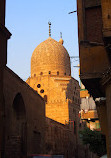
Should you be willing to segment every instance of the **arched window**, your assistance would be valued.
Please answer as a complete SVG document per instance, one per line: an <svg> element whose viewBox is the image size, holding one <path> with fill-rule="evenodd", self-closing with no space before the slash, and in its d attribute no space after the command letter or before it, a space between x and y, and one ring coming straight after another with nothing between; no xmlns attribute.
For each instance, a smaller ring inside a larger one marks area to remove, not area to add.
<svg viewBox="0 0 111 158"><path fill-rule="evenodd" d="M44 95L44 100L47 104L47 95Z"/></svg>
<svg viewBox="0 0 111 158"><path fill-rule="evenodd" d="M36 74L34 74L34 77L36 77Z"/></svg>
<svg viewBox="0 0 111 158"><path fill-rule="evenodd" d="M39 84L36 86L39 88L42 86Z"/></svg>
<svg viewBox="0 0 111 158"><path fill-rule="evenodd" d="M59 71L57 71L57 75L59 75Z"/></svg>
<svg viewBox="0 0 111 158"><path fill-rule="evenodd" d="M51 74L51 71L49 71L49 74Z"/></svg>
<svg viewBox="0 0 111 158"><path fill-rule="evenodd" d="M43 72L41 72L40 75L43 75Z"/></svg>

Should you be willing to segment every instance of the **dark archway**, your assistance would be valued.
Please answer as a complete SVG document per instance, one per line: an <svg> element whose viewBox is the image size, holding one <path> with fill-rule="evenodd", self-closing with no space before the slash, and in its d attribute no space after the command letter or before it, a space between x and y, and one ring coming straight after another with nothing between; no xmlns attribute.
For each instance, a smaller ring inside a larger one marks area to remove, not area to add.
<svg viewBox="0 0 111 158"><path fill-rule="evenodd" d="M14 114L15 115L17 120L20 120L25 119L26 115L26 111L24 102L21 94L19 92L15 97L13 103L13 107L12 105Z"/></svg>
<svg viewBox="0 0 111 158"><path fill-rule="evenodd" d="M17 158L26 156L27 150L27 128L26 115L26 111L25 106L22 95L19 92L15 97L13 102L12 109L11 120L10 135L9 137L10 149L9 149L7 154L11 156L11 158L15 158L15 157Z"/></svg>

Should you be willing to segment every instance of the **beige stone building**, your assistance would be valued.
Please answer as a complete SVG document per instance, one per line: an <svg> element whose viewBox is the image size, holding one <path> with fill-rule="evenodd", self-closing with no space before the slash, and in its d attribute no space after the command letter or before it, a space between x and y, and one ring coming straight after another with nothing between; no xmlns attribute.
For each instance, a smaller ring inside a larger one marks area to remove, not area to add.
<svg viewBox="0 0 111 158"><path fill-rule="evenodd" d="M31 77L28 78L26 82L43 97L46 102L46 117L50 118L54 120L63 124L70 121L75 121L76 123L75 117L77 114L79 110L80 100L80 89L78 81L71 77L70 58L68 53L66 49L64 48L62 39L58 42L50 37L49 38L36 47L36 48L33 53L31 59Z"/></svg>
<svg viewBox="0 0 111 158"><path fill-rule="evenodd" d="M63 155L66 157L78 157L82 158L87 157L89 158L91 156L89 151L87 147L83 147L80 143L79 137L78 133L81 127L79 118L80 102L80 89L79 82L73 78L71 76L70 58L68 53L64 46L63 45L63 39L61 38L58 42L50 37L48 39L38 45L35 49L32 55L31 60L31 75L27 80L26 82L39 94L44 98L46 104L45 107L46 122L45 141L46 154L56 154Z"/></svg>

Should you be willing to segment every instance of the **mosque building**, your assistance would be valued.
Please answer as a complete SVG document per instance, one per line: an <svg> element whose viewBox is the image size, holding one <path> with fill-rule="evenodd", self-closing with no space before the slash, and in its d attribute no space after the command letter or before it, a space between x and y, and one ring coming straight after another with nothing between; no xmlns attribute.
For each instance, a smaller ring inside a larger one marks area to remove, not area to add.
<svg viewBox="0 0 111 158"><path fill-rule="evenodd" d="M75 117L79 110L80 100L80 89L78 81L71 77L71 72L70 59L69 55L67 51L63 45L63 40L64 39L60 38L59 42L58 42L49 36L49 38L37 46L34 51L31 58L31 75L27 80L26 82L43 97L46 103L46 117L50 118L54 120L63 124L70 121L75 121L75 125L76 124Z"/></svg>
<svg viewBox="0 0 111 158"><path fill-rule="evenodd" d="M45 130L45 144L46 154L55 154L64 155L64 157L85 157L85 153L87 153L88 157L90 157L90 155L88 155L88 148L84 148L80 143L78 134L80 129L80 121L79 117L80 103L80 89L79 82L71 76L71 67L69 54L63 45L64 42L61 36L59 42L55 40L51 37L51 34L50 29L51 25L49 22L49 38L44 41L37 46L32 54L31 61L31 76L27 79L26 83L31 87L39 94L44 98L45 104L46 127Z"/></svg>

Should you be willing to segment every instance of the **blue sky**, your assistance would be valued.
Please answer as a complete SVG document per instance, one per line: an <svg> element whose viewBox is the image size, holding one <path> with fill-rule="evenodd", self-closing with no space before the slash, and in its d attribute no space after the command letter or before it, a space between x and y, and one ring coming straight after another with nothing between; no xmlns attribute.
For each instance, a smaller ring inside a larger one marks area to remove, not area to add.
<svg viewBox="0 0 111 158"><path fill-rule="evenodd" d="M50 20L52 24L51 29L51 37L58 41L59 41L60 36L60 32L62 32L63 36L64 44L65 48L67 49L70 56L78 56L78 43L77 22L77 14L75 13L71 14L67 14L71 11L77 10L76 9L76 0L7 0L6 5L6 26L12 34L12 36L8 43L8 63L7 65L24 80L26 80L30 75L30 64L31 56L34 50L40 43L48 38L48 21ZM74 59L70 61L72 61L72 76L77 79L79 78L78 75L78 68L74 68L73 66L78 64L78 61L74 61Z"/></svg>

